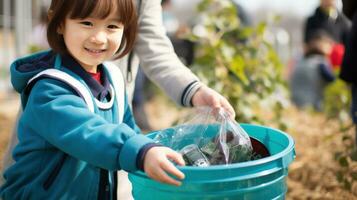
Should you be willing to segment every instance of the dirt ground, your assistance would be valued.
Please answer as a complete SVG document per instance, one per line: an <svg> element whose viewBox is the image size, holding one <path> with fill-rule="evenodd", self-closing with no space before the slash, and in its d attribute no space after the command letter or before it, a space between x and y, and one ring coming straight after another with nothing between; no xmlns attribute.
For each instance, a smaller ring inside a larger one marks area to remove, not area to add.
<svg viewBox="0 0 357 200"><path fill-rule="evenodd" d="M338 123L331 121L327 122L325 117L321 114L310 113L305 111L299 111L292 107L285 111L284 116L289 125L288 133L292 135L295 141L296 153L296 158L289 168L288 187L287 199L300 200L350 200L357 199L357 183L354 183L352 193L343 189L336 179L335 175L338 165L334 159L334 152L342 148L341 135L338 130ZM13 94L7 97L0 94L0 157L1 159L6 148L8 139L11 132L19 105L18 96ZM153 98L146 106L150 119L150 121L154 129L161 129L169 126L176 120L179 113L178 109L173 106L173 104L168 105L166 100L159 98ZM357 163L354 163L354 170L357 170Z"/></svg>
<svg viewBox="0 0 357 200"><path fill-rule="evenodd" d="M334 153L343 148L342 139L342 135L339 131L339 128L337 122L329 121L328 123L324 116L320 114L314 114L297 110L291 107L283 116L287 116L291 126L287 132L292 135L295 141L296 155L296 159L289 168L288 187L287 199L308 199L331 200L348 200L357 199L357 182L354 183L352 189L353 192L349 192L343 189L336 179L336 172L339 167L338 163L334 159ZM353 166L354 171L357 171L357 164L356 161ZM349 134L353 135L352 129Z"/></svg>

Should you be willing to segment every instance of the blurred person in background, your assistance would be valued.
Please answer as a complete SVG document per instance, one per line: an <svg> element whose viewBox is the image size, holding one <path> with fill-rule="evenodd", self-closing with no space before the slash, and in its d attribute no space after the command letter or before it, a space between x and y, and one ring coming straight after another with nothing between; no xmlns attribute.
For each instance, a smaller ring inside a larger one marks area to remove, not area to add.
<svg viewBox="0 0 357 200"><path fill-rule="evenodd" d="M311 107L318 111L322 111L323 100L324 90L328 83L332 82L335 78L332 68L331 64L328 57L332 47L333 41L330 36L326 32L322 31L318 31L313 34L310 39L307 45L304 57L300 60L299 60L294 68L291 76L290 85L292 100L295 105L300 108Z"/></svg>
<svg viewBox="0 0 357 200"><path fill-rule="evenodd" d="M332 38L336 43L344 43L347 39L348 32L350 28L350 24L347 18L340 12L338 10L336 6L336 0L320 0L320 4L318 8L316 8L315 13L306 20L305 26L304 41L306 45L316 31L323 30L327 32Z"/></svg>
<svg viewBox="0 0 357 200"><path fill-rule="evenodd" d="M148 94L149 90L149 85L150 83L143 71L141 67L139 66L137 74L135 81L135 86L133 95L132 106L133 114L137 124L143 131L144 132L152 131L152 127L148 118L147 113L145 107L145 105L148 99L148 96L152 97L153 94Z"/></svg>
<svg viewBox="0 0 357 200"><path fill-rule="evenodd" d="M180 59L184 64L189 66L193 63L194 55L194 44L193 42L183 38L186 33L190 32L190 28L187 24L183 23L178 19L174 13L173 8L173 2L170 0L161 0L162 10L163 24L166 30L167 35L170 39L173 45L174 49L176 53Z"/></svg>
<svg viewBox="0 0 357 200"><path fill-rule="evenodd" d="M306 20L304 34L304 49L307 45L316 31L324 31L330 35L334 42L334 43L329 53L329 57L333 67L335 70L339 70L339 68L342 62L342 58L344 53L344 44L347 40L347 36L350 28L350 23L346 16L338 10L336 4L336 0L320 0L320 4L318 8L316 8L315 13Z"/></svg>
<svg viewBox="0 0 357 200"><path fill-rule="evenodd" d="M351 90L352 98L351 113L353 122L356 128L355 144L355 152L357 156L357 0L342 0L343 6L343 11L346 16L352 21L352 27L349 33L349 36L346 45L346 49L342 65L340 75L339 73L340 78L350 84L351 84Z"/></svg>

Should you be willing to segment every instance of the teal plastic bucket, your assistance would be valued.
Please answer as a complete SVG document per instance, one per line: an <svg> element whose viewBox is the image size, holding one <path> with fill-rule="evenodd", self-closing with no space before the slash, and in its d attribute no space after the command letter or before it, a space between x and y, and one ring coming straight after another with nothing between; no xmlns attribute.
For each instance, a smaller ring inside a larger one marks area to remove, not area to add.
<svg viewBox="0 0 357 200"><path fill-rule="evenodd" d="M270 152L271 156L257 160L227 165L218 165L206 167L194 167L190 166L178 167L186 175L182 185L178 187L160 183L148 178L145 173L139 172L130 173L129 176L133 188L132 192L133 196L136 200L231 200L245 199L243 200L285 199L285 195L287 191L286 179L288 172L288 166L294 159L295 155L293 138L287 134L281 131L267 127L247 124L241 124L242 128L252 137L256 138L266 146ZM214 137L218 130L218 126L209 126L206 130L205 137ZM153 137L159 132L150 133L148 137ZM181 144L184 146L188 144Z"/></svg>

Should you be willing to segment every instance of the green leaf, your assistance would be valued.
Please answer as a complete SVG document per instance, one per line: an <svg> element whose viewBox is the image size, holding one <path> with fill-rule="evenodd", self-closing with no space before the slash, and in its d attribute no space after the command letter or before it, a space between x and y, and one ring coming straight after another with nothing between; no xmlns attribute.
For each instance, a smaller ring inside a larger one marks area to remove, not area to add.
<svg viewBox="0 0 357 200"><path fill-rule="evenodd" d="M344 178L343 173L341 171L337 171L339 172L336 172L336 177L338 182L341 183L343 182Z"/></svg>
<svg viewBox="0 0 357 200"><path fill-rule="evenodd" d="M348 190L351 190L352 186L351 182L349 180L345 179L344 178L343 184L344 188Z"/></svg>
<svg viewBox="0 0 357 200"><path fill-rule="evenodd" d="M248 85L249 82L244 72L245 63L242 57L238 55L237 55L233 57L232 62L231 62L229 67L230 71L234 73L242 82L243 84Z"/></svg>
<svg viewBox="0 0 357 200"><path fill-rule="evenodd" d="M349 165L348 161L346 156L343 156L339 158L339 162L340 166L344 167L348 167Z"/></svg>
<svg viewBox="0 0 357 200"><path fill-rule="evenodd" d="M258 34L264 34L264 33L266 29L266 23L262 22L260 23L259 23L256 29Z"/></svg>

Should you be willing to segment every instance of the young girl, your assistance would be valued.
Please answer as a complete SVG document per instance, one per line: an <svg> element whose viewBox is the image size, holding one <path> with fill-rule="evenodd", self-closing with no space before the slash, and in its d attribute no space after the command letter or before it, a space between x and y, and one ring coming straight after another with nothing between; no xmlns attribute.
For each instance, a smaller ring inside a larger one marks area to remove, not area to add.
<svg viewBox="0 0 357 200"><path fill-rule="evenodd" d="M126 100L124 90L121 86L120 72L113 73L114 68L104 61L114 57L119 58L129 52L133 45L137 27L135 8L131 0L77 0L73 1L63 0L52 0L49 12L49 20L47 33L48 41L53 50L47 52L43 52L17 60L11 65L12 81L14 87L21 95L23 113L18 124L18 136L19 142L13 152L15 163L4 172L5 183L0 187L0 196L4 199L116 199L116 170L123 169L127 171L143 170L152 178L158 181L175 185L180 185L179 181L170 177L165 173L169 173L180 179L184 179L184 174L177 169L170 160L174 161L180 165L185 165L182 157L176 152L168 148L156 144L150 139L139 133Z"/></svg>

